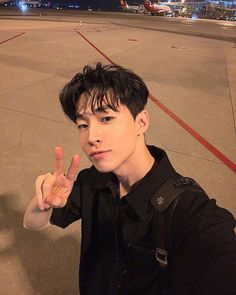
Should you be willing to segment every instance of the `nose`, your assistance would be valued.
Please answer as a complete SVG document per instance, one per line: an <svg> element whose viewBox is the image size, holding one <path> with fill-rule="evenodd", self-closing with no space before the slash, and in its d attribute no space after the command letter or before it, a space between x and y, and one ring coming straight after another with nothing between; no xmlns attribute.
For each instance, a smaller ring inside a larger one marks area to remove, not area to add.
<svg viewBox="0 0 236 295"><path fill-rule="evenodd" d="M97 144L102 142L102 134L101 129L98 124L94 123L92 125L91 123L89 127L88 138L88 145L92 146L97 145Z"/></svg>

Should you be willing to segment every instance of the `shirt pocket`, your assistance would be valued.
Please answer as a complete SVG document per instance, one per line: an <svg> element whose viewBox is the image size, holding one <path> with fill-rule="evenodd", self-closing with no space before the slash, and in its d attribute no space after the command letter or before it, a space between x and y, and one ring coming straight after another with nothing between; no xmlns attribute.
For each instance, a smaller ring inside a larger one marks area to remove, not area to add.
<svg viewBox="0 0 236 295"><path fill-rule="evenodd" d="M137 274L143 274L146 272L150 272L151 269L156 269L159 265L156 259L156 250L154 249L146 248L134 245L128 244L127 247L126 257L127 261L127 265L129 269L133 272Z"/></svg>

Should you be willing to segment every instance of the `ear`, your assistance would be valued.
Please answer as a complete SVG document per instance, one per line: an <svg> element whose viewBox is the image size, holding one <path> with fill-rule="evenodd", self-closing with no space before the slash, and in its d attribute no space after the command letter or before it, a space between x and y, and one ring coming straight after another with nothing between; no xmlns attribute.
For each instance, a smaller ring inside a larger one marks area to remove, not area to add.
<svg viewBox="0 0 236 295"><path fill-rule="evenodd" d="M147 110L143 110L136 116L135 120L137 133L138 136L145 133L149 126L149 116Z"/></svg>

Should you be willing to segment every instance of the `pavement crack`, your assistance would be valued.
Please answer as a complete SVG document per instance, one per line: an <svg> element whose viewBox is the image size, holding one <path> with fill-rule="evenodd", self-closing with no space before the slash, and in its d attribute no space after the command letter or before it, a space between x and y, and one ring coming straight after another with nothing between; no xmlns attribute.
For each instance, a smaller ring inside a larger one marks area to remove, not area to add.
<svg viewBox="0 0 236 295"><path fill-rule="evenodd" d="M225 47L223 42L223 53L225 61L226 72L228 85L229 89L229 98L231 106L232 116L233 123L234 127L235 134L236 136L236 123L234 107L233 103L232 94L231 85L229 75L228 65L226 56L225 51Z"/></svg>
<svg viewBox="0 0 236 295"><path fill-rule="evenodd" d="M189 157L202 160L215 163L223 165L223 163L219 161L211 159L207 159L207 158L194 155L185 153L170 149L166 147L162 146L163 149L167 151L175 153Z"/></svg>
<svg viewBox="0 0 236 295"><path fill-rule="evenodd" d="M2 106L0 106L0 109L4 109L10 111L22 114L27 116L31 116L32 117L41 119L45 120L59 124L66 125L64 122L57 120L51 119L47 117L42 116L33 114L18 110L15 109Z"/></svg>

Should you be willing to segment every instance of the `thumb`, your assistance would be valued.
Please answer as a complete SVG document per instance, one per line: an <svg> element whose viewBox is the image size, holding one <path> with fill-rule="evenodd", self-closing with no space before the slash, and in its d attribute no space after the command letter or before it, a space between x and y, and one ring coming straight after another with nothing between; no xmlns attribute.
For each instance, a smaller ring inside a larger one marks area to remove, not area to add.
<svg viewBox="0 0 236 295"><path fill-rule="evenodd" d="M45 201L46 203L54 208L60 208L64 207L67 202L67 198L63 197L63 198L56 195L54 195L50 194L46 199Z"/></svg>

